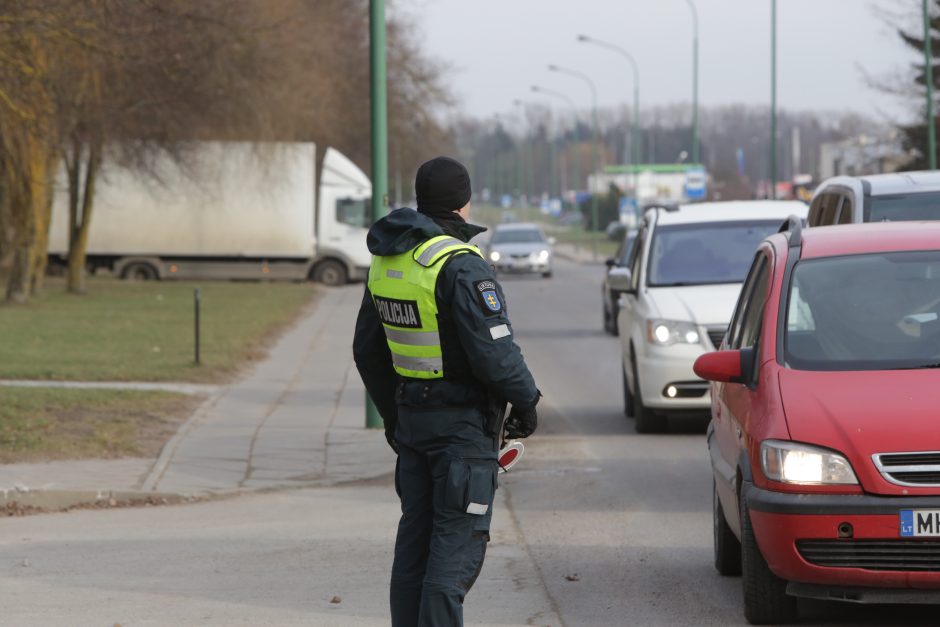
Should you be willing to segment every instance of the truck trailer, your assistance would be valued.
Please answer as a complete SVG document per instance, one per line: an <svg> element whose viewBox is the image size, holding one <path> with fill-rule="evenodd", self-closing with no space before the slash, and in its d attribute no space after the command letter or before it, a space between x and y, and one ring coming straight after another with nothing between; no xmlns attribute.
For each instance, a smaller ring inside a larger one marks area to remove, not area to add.
<svg viewBox="0 0 940 627"><path fill-rule="evenodd" d="M109 163L101 169L87 247L87 265L90 273L105 268L120 278L151 280L176 278L316 280L333 286L365 278L371 258L366 246L366 233L371 221L371 183L361 169L335 149L327 148L319 174L314 143L196 142L188 147L184 159L156 158L145 173ZM50 264L66 264L68 248L68 189L60 182L54 197L49 250Z"/></svg>

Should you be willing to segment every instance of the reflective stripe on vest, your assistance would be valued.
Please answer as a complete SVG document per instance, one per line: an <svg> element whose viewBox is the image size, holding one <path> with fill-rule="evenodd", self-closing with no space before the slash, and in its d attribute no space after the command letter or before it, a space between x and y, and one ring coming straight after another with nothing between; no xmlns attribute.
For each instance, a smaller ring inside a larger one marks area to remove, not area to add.
<svg viewBox="0 0 940 627"><path fill-rule="evenodd" d="M440 262L456 254L480 254L477 248L449 236L440 236L430 239L413 249L399 255L374 257L369 274L368 285L383 325L395 370L401 376L424 379L443 378L444 372L437 316L438 312L435 294L437 279L444 264Z"/></svg>

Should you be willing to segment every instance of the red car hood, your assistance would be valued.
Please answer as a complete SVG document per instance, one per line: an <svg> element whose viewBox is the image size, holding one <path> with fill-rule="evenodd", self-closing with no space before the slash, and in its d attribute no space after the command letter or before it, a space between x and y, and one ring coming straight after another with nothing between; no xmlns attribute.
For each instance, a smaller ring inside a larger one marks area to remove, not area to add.
<svg viewBox="0 0 940 627"><path fill-rule="evenodd" d="M779 373L780 388L789 432L793 440L817 445L840 451L848 457L864 489L869 492L898 494L901 488L885 481L875 467L871 457L873 453L940 450L940 369L844 372L817 372L782 369Z"/></svg>

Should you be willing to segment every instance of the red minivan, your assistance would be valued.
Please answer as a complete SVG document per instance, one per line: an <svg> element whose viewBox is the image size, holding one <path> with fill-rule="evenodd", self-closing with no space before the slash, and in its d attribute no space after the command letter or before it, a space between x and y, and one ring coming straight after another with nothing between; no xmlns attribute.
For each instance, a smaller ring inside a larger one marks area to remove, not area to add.
<svg viewBox="0 0 940 627"><path fill-rule="evenodd" d="M707 435L714 480L713 501L715 566L722 575L743 574L745 616L753 624L788 622L797 616L796 597L871 603L940 603L940 222L881 223L802 229L794 218L786 231L767 238L759 247L720 350L698 358L694 372L712 383L712 416Z"/></svg>

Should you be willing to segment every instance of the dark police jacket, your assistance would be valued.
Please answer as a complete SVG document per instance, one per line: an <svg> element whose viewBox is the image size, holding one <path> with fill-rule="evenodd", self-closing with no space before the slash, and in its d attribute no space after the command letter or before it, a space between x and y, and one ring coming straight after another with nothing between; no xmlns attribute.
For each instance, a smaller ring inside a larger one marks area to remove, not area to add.
<svg viewBox="0 0 940 627"><path fill-rule="evenodd" d="M385 333L367 286L356 323L353 351L357 368L367 389L385 422L387 432L392 432L397 421L399 406L421 409L443 409L449 407L477 407L485 409L491 394L521 408L536 405L539 394L519 348L513 339L504 296L491 267L477 254L460 254L448 258L438 277L435 294L439 315L439 328L444 364L445 379L420 380L400 376L395 372ZM371 254L379 256L398 255L414 248L428 239L445 234L444 230L430 218L411 209L397 209L375 223L369 231L367 243ZM482 282L494 283L500 303L497 311L483 300ZM461 222L455 234L465 241L486 229ZM491 330L506 324L511 334L503 336L503 329Z"/></svg>

